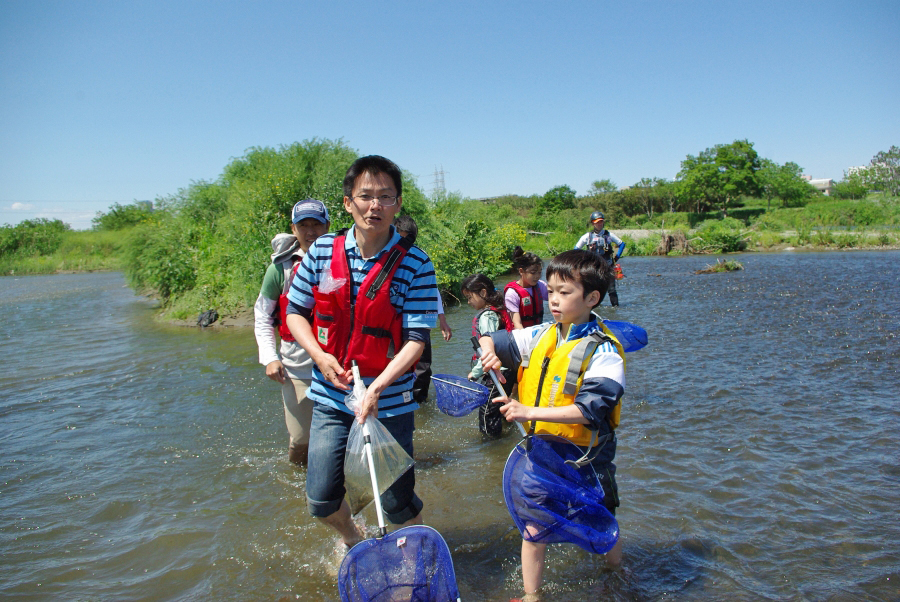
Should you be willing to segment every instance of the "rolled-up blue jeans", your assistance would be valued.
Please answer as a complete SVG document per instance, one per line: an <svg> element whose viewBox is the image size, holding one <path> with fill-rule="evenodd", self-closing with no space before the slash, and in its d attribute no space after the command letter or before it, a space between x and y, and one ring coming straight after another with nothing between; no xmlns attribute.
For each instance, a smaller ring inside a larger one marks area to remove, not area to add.
<svg viewBox="0 0 900 602"><path fill-rule="evenodd" d="M349 431L356 416L317 402L313 409L311 425L306 487L308 511L312 516L320 518L328 517L338 511L346 493L344 485L344 460ZM382 506L388 520L394 524L402 524L417 516L423 508L423 503L414 492L415 476L414 467L404 473L381 497ZM409 412L398 416L379 419L406 452L413 458L414 412Z"/></svg>

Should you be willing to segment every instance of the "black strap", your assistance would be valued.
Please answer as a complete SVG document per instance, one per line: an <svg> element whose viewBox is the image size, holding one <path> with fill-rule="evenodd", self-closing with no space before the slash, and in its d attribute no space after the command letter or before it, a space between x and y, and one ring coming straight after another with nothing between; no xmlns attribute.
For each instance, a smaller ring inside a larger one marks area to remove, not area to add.
<svg viewBox="0 0 900 602"><path fill-rule="evenodd" d="M363 326L361 330L362 334L369 335L381 338L392 338L391 332L386 329L371 327L367 326Z"/></svg>
<svg viewBox="0 0 900 602"><path fill-rule="evenodd" d="M393 248L378 274L366 292L366 297L371 300L375 298L379 290L393 270L396 263L408 252L412 245L411 241L402 236L397 245L401 247L403 251Z"/></svg>

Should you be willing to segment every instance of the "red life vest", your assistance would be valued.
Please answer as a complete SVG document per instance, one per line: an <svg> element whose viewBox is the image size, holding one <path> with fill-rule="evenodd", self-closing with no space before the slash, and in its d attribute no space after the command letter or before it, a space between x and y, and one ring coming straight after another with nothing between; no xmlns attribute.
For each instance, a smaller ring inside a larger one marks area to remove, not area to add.
<svg viewBox="0 0 900 602"><path fill-rule="evenodd" d="M292 281L300 264L300 259L295 260L292 268L289 272L289 276L285 275L285 281L283 285L283 291L278 300L279 323L278 328L279 334L284 341L293 342L295 339L286 324L286 312L289 301L287 295Z"/></svg>
<svg viewBox="0 0 900 602"><path fill-rule="evenodd" d="M353 283L344 246L346 235L342 231L334 239L330 268L332 278L346 280L337 290L323 294L316 285L313 289L314 299L313 334L322 349L336 358L344 369L350 369L352 359L357 362L362 377L378 377L401 347L402 317L390 303L390 284L396 271L412 244L408 239L402 237L396 245L382 254L360 285L356 299L352 298Z"/></svg>
<svg viewBox="0 0 900 602"><path fill-rule="evenodd" d="M478 323L484 312L491 311L495 312L500 317L500 328L509 331L513 330L513 325L508 313L505 308L500 308L492 306L488 306L477 312L473 319L472 326L472 336L478 338L486 334L478 331ZM478 359L476 354L471 358L474 360Z"/></svg>
<svg viewBox="0 0 900 602"><path fill-rule="evenodd" d="M533 293L513 280L504 287L504 298L507 291L511 288L516 291L520 298L520 309L519 313L522 324L524 328L543 323L543 300L540 294L540 289L539 284L531 288ZM510 318L507 329L511 331L514 327Z"/></svg>

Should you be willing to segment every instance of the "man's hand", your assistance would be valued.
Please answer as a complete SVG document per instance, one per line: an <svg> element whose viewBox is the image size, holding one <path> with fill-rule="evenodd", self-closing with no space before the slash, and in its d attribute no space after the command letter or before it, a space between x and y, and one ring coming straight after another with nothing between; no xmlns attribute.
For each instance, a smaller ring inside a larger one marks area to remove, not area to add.
<svg viewBox="0 0 900 602"><path fill-rule="evenodd" d="M440 329L445 340L445 341L449 341L452 337L452 331L446 319L444 314L439 314Z"/></svg>
<svg viewBox="0 0 900 602"><path fill-rule="evenodd" d="M275 360L267 364L265 368L266 376L275 381L284 384L286 376L282 362L279 360Z"/></svg>
<svg viewBox="0 0 900 602"><path fill-rule="evenodd" d="M314 360L325 378L333 385L342 390L350 390L352 381L352 374L350 370L344 370L336 358L332 355L327 353L321 352Z"/></svg>
<svg viewBox="0 0 900 602"><path fill-rule="evenodd" d="M369 415L374 415L377 419L378 411L378 402L380 394L369 387L357 413L357 418L360 424L364 423L366 419Z"/></svg>

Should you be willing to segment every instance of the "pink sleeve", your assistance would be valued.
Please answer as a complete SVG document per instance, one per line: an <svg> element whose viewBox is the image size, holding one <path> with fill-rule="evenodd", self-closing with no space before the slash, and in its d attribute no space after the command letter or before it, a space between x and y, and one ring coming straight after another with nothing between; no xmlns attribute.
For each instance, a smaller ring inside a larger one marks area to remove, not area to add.
<svg viewBox="0 0 900 602"><path fill-rule="evenodd" d="M544 280L539 280L538 285L542 299L545 301L549 300L547 284Z"/></svg>
<svg viewBox="0 0 900 602"><path fill-rule="evenodd" d="M513 289L511 288L506 290L504 297L505 302L505 306L508 312L520 313L520 299L518 293Z"/></svg>

